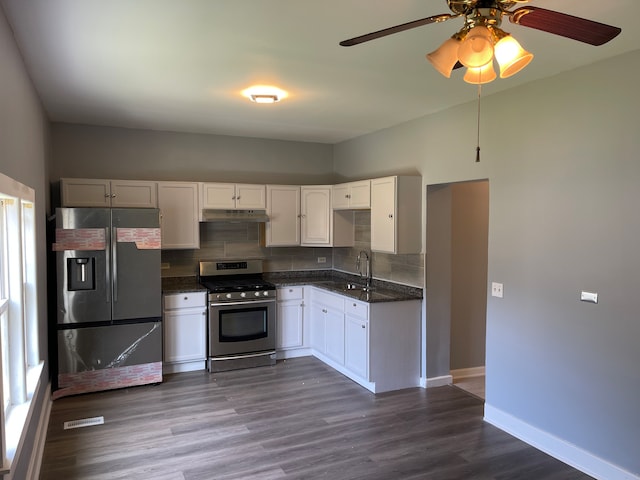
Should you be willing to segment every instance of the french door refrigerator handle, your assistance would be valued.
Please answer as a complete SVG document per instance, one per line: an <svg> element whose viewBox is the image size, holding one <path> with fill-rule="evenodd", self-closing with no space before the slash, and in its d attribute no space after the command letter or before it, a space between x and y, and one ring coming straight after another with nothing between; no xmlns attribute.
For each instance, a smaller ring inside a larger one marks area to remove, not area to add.
<svg viewBox="0 0 640 480"><path fill-rule="evenodd" d="M113 302L117 302L118 300L117 260L117 254L116 227L112 227L111 252L112 250L112 267L111 271L112 273L113 295Z"/></svg>
<svg viewBox="0 0 640 480"><path fill-rule="evenodd" d="M111 280L110 276L111 268L111 253L109 248L105 248L105 285L106 303L111 303ZM111 245L111 239L109 234L110 228L105 226L106 245Z"/></svg>

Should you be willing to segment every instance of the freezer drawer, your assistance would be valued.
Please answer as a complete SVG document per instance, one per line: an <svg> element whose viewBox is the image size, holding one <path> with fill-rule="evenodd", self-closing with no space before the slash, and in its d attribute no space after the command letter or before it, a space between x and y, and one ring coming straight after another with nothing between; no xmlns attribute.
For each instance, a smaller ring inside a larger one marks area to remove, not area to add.
<svg viewBox="0 0 640 480"><path fill-rule="evenodd" d="M149 322L145 323L117 324L104 326L62 329L58 331L58 374L64 374L114 368L158 362L162 362L162 333L161 322Z"/></svg>

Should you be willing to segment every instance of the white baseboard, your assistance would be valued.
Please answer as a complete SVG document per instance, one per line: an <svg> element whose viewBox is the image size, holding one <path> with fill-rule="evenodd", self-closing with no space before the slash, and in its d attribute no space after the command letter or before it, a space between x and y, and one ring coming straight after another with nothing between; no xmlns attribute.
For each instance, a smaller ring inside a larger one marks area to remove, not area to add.
<svg viewBox="0 0 640 480"><path fill-rule="evenodd" d="M451 375L446 375L444 376L435 377L427 378L421 378L420 383L423 388L430 388L453 384L452 383L453 380Z"/></svg>
<svg viewBox="0 0 640 480"><path fill-rule="evenodd" d="M27 475L27 479L32 480L37 480L40 476L40 472L46 440L51 409L52 405L51 394L51 382L49 382L44 393L44 397L42 409L40 413L36 435L34 442L34 448L31 455Z"/></svg>
<svg viewBox="0 0 640 480"><path fill-rule="evenodd" d="M476 367L466 368L461 369L451 370L450 373L455 381L460 379L477 377L485 375L485 366L480 366Z"/></svg>
<svg viewBox="0 0 640 480"><path fill-rule="evenodd" d="M489 405L485 401L484 414L484 420L540 450L569 465L599 480L640 480L640 476L634 474L604 460L564 440L537 428L511 415Z"/></svg>

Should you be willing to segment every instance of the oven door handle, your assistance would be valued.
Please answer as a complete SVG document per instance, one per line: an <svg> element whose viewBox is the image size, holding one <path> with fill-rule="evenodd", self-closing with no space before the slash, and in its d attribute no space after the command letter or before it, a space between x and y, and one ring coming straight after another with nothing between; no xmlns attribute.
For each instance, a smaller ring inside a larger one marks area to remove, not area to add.
<svg viewBox="0 0 640 480"><path fill-rule="evenodd" d="M252 305L257 306L259 305L275 303L277 299L273 299L261 300L256 301L256 300L245 301L233 302L212 302L208 305L211 307L240 306L250 306Z"/></svg>

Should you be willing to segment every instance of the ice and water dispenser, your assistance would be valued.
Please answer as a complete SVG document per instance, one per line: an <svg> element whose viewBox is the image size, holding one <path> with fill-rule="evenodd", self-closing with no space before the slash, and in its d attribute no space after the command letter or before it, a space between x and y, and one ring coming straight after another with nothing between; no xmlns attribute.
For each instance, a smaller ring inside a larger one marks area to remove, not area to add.
<svg viewBox="0 0 640 480"><path fill-rule="evenodd" d="M67 265L68 291L89 290L95 290L95 258L91 257L86 257L82 258L67 258Z"/></svg>

